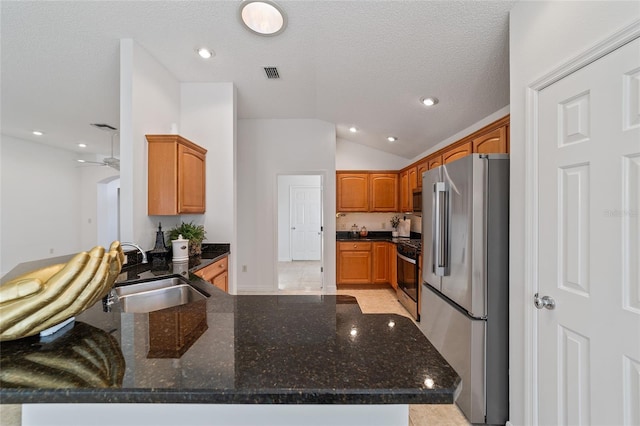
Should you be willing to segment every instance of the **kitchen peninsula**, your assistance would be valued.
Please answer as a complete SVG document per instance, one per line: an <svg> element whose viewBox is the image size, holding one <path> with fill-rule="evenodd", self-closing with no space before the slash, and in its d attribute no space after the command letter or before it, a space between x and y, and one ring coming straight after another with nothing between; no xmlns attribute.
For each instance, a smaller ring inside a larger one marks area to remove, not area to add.
<svg viewBox="0 0 640 426"><path fill-rule="evenodd" d="M329 295L271 296L231 296L190 272L191 285L208 294L205 300L149 313L125 313L114 309L107 313L101 302L76 317L74 325L49 338L33 337L1 343L1 403L16 404L69 403L90 403L92 407L103 405L110 412L115 408L104 404L154 403L173 404L254 404L321 405L327 413L335 406L371 404L387 406L413 404L452 404L461 380L409 318L392 314L362 314L354 297Z"/></svg>

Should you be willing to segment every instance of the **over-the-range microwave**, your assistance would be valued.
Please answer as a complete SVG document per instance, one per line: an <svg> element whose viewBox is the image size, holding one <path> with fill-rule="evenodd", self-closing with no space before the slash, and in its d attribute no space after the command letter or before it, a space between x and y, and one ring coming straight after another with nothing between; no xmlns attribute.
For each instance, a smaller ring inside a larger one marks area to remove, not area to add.
<svg viewBox="0 0 640 426"><path fill-rule="evenodd" d="M422 212L422 188L417 188L413 190L413 212Z"/></svg>

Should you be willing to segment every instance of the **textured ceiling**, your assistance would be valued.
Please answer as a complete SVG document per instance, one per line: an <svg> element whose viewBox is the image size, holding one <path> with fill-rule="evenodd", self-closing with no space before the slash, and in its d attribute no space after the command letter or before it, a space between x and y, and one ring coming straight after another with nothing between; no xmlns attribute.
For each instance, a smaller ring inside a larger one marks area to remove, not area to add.
<svg viewBox="0 0 640 426"><path fill-rule="evenodd" d="M78 151L77 142L89 143L91 152L109 153L110 136L88 125L99 121L119 126L119 38L132 38L169 69L182 82L234 82L238 91L238 118L319 118L336 124L338 137L408 158L416 156L441 141L509 104L508 13L514 1L278 1L288 15L288 28L277 37L260 37L243 28L238 21L238 1L59 1L55 2L1 1L1 47L2 133ZM216 57L204 62L193 50L204 45L216 51ZM263 73L263 66L277 66L282 79L269 81ZM430 110L418 103L421 96L437 96L441 102ZM45 131L43 138L31 135L33 128ZM361 130L354 135L346 130L353 124ZM386 141L387 134L400 138L393 144Z"/></svg>

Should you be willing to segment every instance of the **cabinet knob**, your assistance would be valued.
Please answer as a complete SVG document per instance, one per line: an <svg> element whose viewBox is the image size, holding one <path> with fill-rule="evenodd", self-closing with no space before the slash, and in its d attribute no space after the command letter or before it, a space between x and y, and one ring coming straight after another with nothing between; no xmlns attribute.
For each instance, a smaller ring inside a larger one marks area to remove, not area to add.
<svg viewBox="0 0 640 426"><path fill-rule="evenodd" d="M224 266L225 265L221 264L220 263L219 268L223 268Z"/></svg>
<svg viewBox="0 0 640 426"><path fill-rule="evenodd" d="M354 244L353 247L356 248L357 248L357 244Z"/></svg>

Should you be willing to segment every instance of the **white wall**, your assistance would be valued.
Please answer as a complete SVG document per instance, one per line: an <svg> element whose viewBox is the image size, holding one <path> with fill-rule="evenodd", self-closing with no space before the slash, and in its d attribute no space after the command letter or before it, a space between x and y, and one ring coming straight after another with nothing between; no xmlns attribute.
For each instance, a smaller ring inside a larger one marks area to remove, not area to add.
<svg viewBox="0 0 640 426"><path fill-rule="evenodd" d="M408 165L407 159L403 157L398 156L376 149L342 139L337 139L336 146L336 170L398 170Z"/></svg>
<svg viewBox="0 0 640 426"><path fill-rule="evenodd" d="M278 245L278 261L291 261L290 233L290 191L292 186L311 186L320 187L322 183L320 176L312 175L280 175L278 178L278 198L277 223L278 237L277 241Z"/></svg>
<svg viewBox="0 0 640 426"><path fill-rule="evenodd" d="M525 1L516 3L510 15L510 99L511 117L510 121L511 165L510 254L510 418L512 423L520 425L531 424L532 420L530 409L530 384L525 382L525 339L532 324L526 322L523 314L526 305L531 303L533 294L525 294L522 284L527 280L524 262L525 253L525 172L527 163L532 160L525 155L525 93L529 85L563 63L588 49L609 35L640 18L640 2L586 2L582 1L532 2Z"/></svg>
<svg viewBox="0 0 640 426"><path fill-rule="evenodd" d="M97 187L98 196L97 197L97 238L98 244L104 247L108 247L114 240L120 240L120 231L119 220L120 216L119 207L119 201L120 181L119 177L111 177L98 182Z"/></svg>
<svg viewBox="0 0 640 426"><path fill-rule="evenodd" d="M117 188L110 188L106 182L118 180L119 172L111 167L98 166L84 166L79 168L79 177L81 194L79 210L79 226L82 250L88 250L97 244L107 248L117 236L116 220L119 213L111 208L117 207L117 200L110 199L111 203L108 203L109 199L117 195ZM104 236L100 239L98 225L100 220L110 224L110 232L103 232Z"/></svg>
<svg viewBox="0 0 640 426"><path fill-rule="evenodd" d="M185 215L180 218L186 222L192 221L204 225L207 232L205 241L216 242L234 242L235 215L234 182L235 165L234 160L235 132L235 89L232 83L181 83L181 115L179 133L186 138L208 150L206 158L206 215Z"/></svg>
<svg viewBox="0 0 640 426"><path fill-rule="evenodd" d="M72 152L8 136L2 134L0 165L2 216L0 226L0 276L8 272L20 263L28 261L70 254L92 248L81 246L79 219L81 194L79 166L73 161L78 157Z"/></svg>
<svg viewBox="0 0 640 426"><path fill-rule="evenodd" d="M121 40L120 65L120 121L121 185L121 240L137 242L143 249L153 249L158 224L161 220L164 231L178 223L178 216L152 217L147 216L147 147L146 134L168 134L171 130L172 124L180 124L180 84L174 76L146 51L131 39Z"/></svg>
<svg viewBox="0 0 640 426"><path fill-rule="evenodd" d="M324 231L325 286L328 291L335 288L335 154L336 145L334 124L312 119L289 120L246 119L238 121L237 154L238 237L237 244L238 267L237 290L241 292L277 292L277 275L275 267L277 260L277 174L304 174L310 172L323 175L323 201ZM247 268L247 272L241 272L244 264Z"/></svg>

